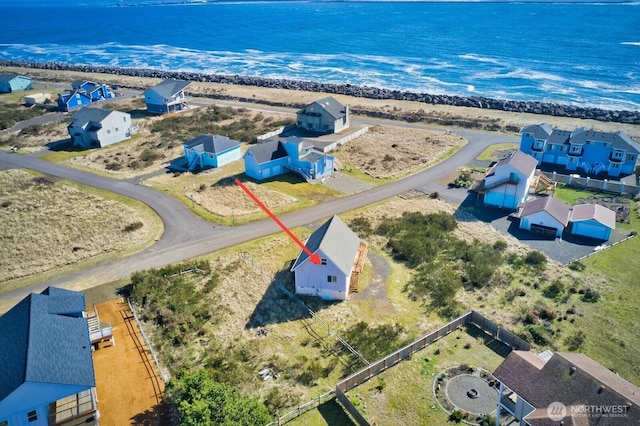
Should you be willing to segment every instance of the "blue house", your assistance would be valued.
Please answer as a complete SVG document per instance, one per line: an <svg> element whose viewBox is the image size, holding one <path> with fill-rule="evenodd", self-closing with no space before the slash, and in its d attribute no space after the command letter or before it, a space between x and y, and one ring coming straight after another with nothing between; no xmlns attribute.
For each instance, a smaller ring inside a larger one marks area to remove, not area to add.
<svg viewBox="0 0 640 426"><path fill-rule="evenodd" d="M265 141L251 147L244 155L245 173L256 180L261 180L291 171L301 175L305 180L309 181L332 175L334 168L334 157L317 150L313 145L299 138L292 137L284 141L273 139Z"/></svg>
<svg viewBox="0 0 640 426"><path fill-rule="evenodd" d="M219 135L201 135L183 143L184 155L187 160L189 170L220 167L228 163L238 160L242 158L241 147L241 142Z"/></svg>
<svg viewBox="0 0 640 426"><path fill-rule="evenodd" d="M93 102L105 99L109 99L115 97L111 89L108 85L96 83L92 81L81 80L77 80L72 83L72 89L77 91L81 91L85 93L91 100Z"/></svg>
<svg viewBox="0 0 640 426"><path fill-rule="evenodd" d="M616 216L615 212L599 204L582 204L574 206L572 211L570 220L571 224L570 233L576 235L607 241L610 237L611 231L615 228Z"/></svg>
<svg viewBox="0 0 640 426"><path fill-rule="evenodd" d="M599 175L611 177L619 177L634 173L639 153L638 149L639 145L622 132L601 132L579 128L573 131L554 129L546 123L526 126L521 131L520 150L534 157L539 164L545 163L569 171L577 171L587 175Z"/></svg>
<svg viewBox="0 0 640 426"><path fill-rule="evenodd" d="M514 151L509 157L502 159L493 165L488 171L478 192L484 196L484 204L488 206L513 210L517 210L519 205L525 201L528 195L533 182L537 163L534 158L520 151Z"/></svg>
<svg viewBox="0 0 640 426"><path fill-rule="evenodd" d="M145 100L148 112L154 114L162 114L179 111L185 109L187 105L186 99L184 91L192 82L169 79L166 79L156 86L148 89L144 93Z"/></svg>
<svg viewBox="0 0 640 426"><path fill-rule="evenodd" d="M15 74L0 74L0 93L11 93L15 91L23 90L27 90L32 88L31 79L28 77Z"/></svg>
<svg viewBox="0 0 640 426"><path fill-rule="evenodd" d="M61 111L69 111L83 107L91 103L107 99L113 98L114 94L108 86L104 84L99 84L91 81L77 80L72 83L72 90L59 94L57 99L58 107Z"/></svg>
<svg viewBox="0 0 640 426"><path fill-rule="evenodd" d="M95 381L88 321L83 315L85 301L83 293L53 287L49 287L39 294L32 293L0 317L0 418L0 425L66 425L73 424L96 425L98 417L96 405Z"/></svg>

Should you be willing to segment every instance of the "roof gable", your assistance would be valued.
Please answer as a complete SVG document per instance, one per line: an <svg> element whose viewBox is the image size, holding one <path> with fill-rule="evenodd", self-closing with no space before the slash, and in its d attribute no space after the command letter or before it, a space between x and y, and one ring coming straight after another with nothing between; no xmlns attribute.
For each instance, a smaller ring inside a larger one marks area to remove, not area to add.
<svg viewBox="0 0 640 426"><path fill-rule="evenodd" d="M268 140L251 146L248 150L254 158L258 165L289 156L283 144L277 140Z"/></svg>
<svg viewBox="0 0 640 426"><path fill-rule="evenodd" d="M531 175L535 170L538 163L535 158L519 150L515 150L511 156L504 158L500 160L495 164L493 168L498 168L502 166L509 165L513 167L518 171L527 177Z"/></svg>
<svg viewBox="0 0 640 426"><path fill-rule="evenodd" d="M573 210L571 216L571 221L574 222L590 220L594 220L606 226L611 229L615 229L616 216L615 212L599 204L581 204L573 207Z"/></svg>
<svg viewBox="0 0 640 426"><path fill-rule="evenodd" d="M183 144L185 148L194 149L198 152L202 153L204 152L218 154L240 146L240 142L221 135L199 135Z"/></svg>
<svg viewBox="0 0 640 426"><path fill-rule="evenodd" d="M546 197L541 197L531 201L522 204L522 208L518 217L524 217L543 211L547 213L565 226L568 224L570 213L568 205L554 197L548 196Z"/></svg>
<svg viewBox="0 0 640 426"><path fill-rule="evenodd" d="M40 294L30 294L0 318L0 345L3 349L0 353L0 385L0 402L26 382L57 384L91 387L95 386L93 365L87 320L81 316L84 309L84 294L50 287Z"/></svg>
<svg viewBox="0 0 640 426"><path fill-rule="evenodd" d="M360 239L336 214L334 216L313 232L307 240L305 246L313 253L320 251L338 267L345 275L349 274L353 265L360 243ZM301 265L308 260L309 256L303 249L299 255L291 270L294 271Z"/></svg>
<svg viewBox="0 0 640 426"><path fill-rule="evenodd" d="M153 87L148 89L148 91L155 91L158 95L164 99L169 99L173 97L188 87L192 83L189 81L176 80L170 79L166 79L157 85Z"/></svg>
<svg viewBox="0 0 640 426"><path fill-rule="evenodd" d="M524 126L521 130L521 133L528 133L532 135L536 139L541 139L546 140L551 134L553 130L551 126L548 123L544 122L543 123Z"/></svg>

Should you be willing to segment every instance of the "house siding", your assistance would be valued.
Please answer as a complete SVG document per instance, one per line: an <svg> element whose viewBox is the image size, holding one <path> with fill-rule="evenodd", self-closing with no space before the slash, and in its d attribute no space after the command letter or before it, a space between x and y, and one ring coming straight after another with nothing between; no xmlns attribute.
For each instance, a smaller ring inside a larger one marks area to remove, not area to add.
<svg viewBox="0 0 640 426"><path fill-rule="evenodd" d="M328 256L320 250L318 253L321 259L327 259L326 265L317 265L308 261L301 265L295 269L295 288L296 294L320 297L325 300L344 300L348 297L349 284L351 277L351 270L347 276L342 272ZM335 277L336 282L329 282L328 277Z"/></svg>
<svg viewBox="0 0 640 426"><path fill-rule="evenodd" d="M15 91L31 89L32 88L31 81L30 77L21 76L17 76L7 81L0 81L0 93L11 93Z"/></svg>
<svg viewBox="0 0 640 426"><path fill-rule="evenodd" d="M68 130L74 145L84 148L89 148L104 147L130 138L131 132L131 119L130 114L117 111L112 111L109 115L98 122L93 121L85 122L72 121L68 128Z"/></svg>
<svg viewBox="0 0 640 426"><path fill-rule="evenodd" d="M599 239L606 241L610 238L611 229L604 225L594 220L587 220L585 221L580 221L572 222L571 229L571 234L583 236L592 238Z"/></svg>
<svg viewBox="0 0 640 426"><path fill-rule="evenodd" d="M532 224L545 226L557 229L555 236L557 237L561 237L564 229L564 225L559 221L549 214L547 212L541 211L520 218L520 229L531 231L531 226Z"/></svg>

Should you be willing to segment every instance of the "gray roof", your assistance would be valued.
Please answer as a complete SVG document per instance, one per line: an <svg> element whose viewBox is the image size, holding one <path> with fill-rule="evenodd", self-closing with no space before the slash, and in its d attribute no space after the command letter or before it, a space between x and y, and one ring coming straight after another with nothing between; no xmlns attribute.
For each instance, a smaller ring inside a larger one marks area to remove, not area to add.
<svg viewBox="0 0 640 426"><path fill-rule="evenodd" d="M79 80L74 80L71 85L73 89L82 89L84 85L88 83L89 84L92 86L97 86L97 83L94 82L89 80L85 80L77 79Z"/></svg>
<svg viewBox="0 0 640 426"><path fill-rule="evenodd" d="M546 140L552 132L552 127L548 123L544 122L543 123L524 126L521 131L521 133L528 133L532 134L535 139L542 139Z"/></svg>
<svg viewBox="0 0 640 426"><path fill-rule="evenodd" d="M84 295L79 292L50 287L40 294L31 293L0 318L0 367L0 402L25 382L60 384L91 387L95 386L95 381L90 340L87 320L81 316L85 306Z"/></svg>
<svg viewBox="0 0 640 426"><path fill-rule="evenodd" d="M288 155L283 145L280 141L272 139L261 142L250 147L247 152L251 152L251 153L256 160L258 164L262 164L278 159L289 156Z"/></svg>
<svg viewBox="0 0 640 426"><path fill-rule="evenodd" d="M541 197L531 201L522 204L522 208L519 214L520 218L525 217L538 212L544 211L557 220L565 226L568 224L570 213L569 207L563 202L554 197L548 196L546 197Z"/></svg>
<svg viewBox="0 0 640 426"><path fill-rule="evenodd" d="M517 170L524 174L524 175L529 176L534 172L536 168L538 163L536 159L529 155L522 152L523 151L516 150L511 156L500 160L494 165L494 169L500 166L509 164L513 166Z"/></svg>
<svg viewBox="0 0 640 426"><path fill-rule="evenodd" d="M572 132L570 142L576 144L583 144L588 141L599 141L611 143L614 148L628 151L631 153L638 153L638 151L635 147L633 142L623 131L611 132L605 132L589 130L582 127Z"/></svg>
<svg viewBox="0 0 640 426"><path fill-rule="evenodd" d="M96 108L85 107L76 112L72 117L73 124L82 124L92 122L100 122L106 118L113 113L119 111Z"/></svg>
<svg viewBox="0 0 640 426"><path fill-rule="evenodd" d="M360 243L360 239L336 214L334 216L313 232L307 240L305 245L313 254L320 250L345 274L349 274L353 265ZM309 256L303 249L299 255L291 270L293 271L307 260Z"/></svg>
<svg viewBox="0 0 640 426"><path fill-rule="evenodd" d="M227 137L219 135L200 135L182 144L185 148L194 149L200 153L204 152L218 154L241 145L240 141L233 140Z"/></svg>
<svg viewBox="0 0 640 426"><path fill-rule="evenodd" d="M334 98L330 96L312 102L312 104L316 104L328 113L328 114L337 119L346 115L346 107L339 102ZM306 109L303 109L298 112L304 112Z"/></svg>
<svg viewBox="0 0 640 426"><path fill-rule="evenodd" d="M554 129L551 134L548 138L547 140L549 143L556 144L569 144L571 133L570 131L564 130Z"/></svg>
<svg viewBox="0 0 640 426"><path fill-rule="evenodd" d="M0 81L5 82L9 82L14 79L21 76L15 74L0 74ZM29 77L25 77L23 78L27 78Z"/></svg>
<svg viewBox="0 0 640 426"><path fill-rule="evenodd" d="M615 229L616 216L615 212L599 204L582 204L574 206L571 216L571 221L574 222L589 220L594 220L606 226L611 229Z"/></svg>
<svg viewBox="0 0 640 426"><path fill-rule="evenodd" d="M604 424L611 425L622 425L637 424L640 420L640 389L611 371L584 355L575 353L555 353L546 363L530 352L513 350L492 375L536 408L546 408L553 402L560 402L567 406L591 405L596 406L631 406L624 417L609 417ZM596 421L598 417L591 417L592 421ZM531 425L540 423L531 421Z"/></svg>
<svg viewBox="0 0 640 426"><path fill-rule="evenodd" d="M170 79L166 79L154 87L148 89L148 91L154 91L160 96L165 99L171 98L188 87L192 83L189 81L176 80Z"/></svg>

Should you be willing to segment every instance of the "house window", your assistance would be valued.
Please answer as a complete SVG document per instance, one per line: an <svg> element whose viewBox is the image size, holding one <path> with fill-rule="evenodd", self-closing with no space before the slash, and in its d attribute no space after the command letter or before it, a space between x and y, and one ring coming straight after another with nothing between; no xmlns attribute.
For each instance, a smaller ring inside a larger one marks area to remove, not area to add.
<svg viewBox="0 0 640 426"><path fill-rule="evenodd" d="M119 128L116 127L115 130L117 133L119 130Z"/></svg>
<svg viewBox="0 0 640 426"><path fill-rule="evenodd" d="M635 156L632 154L627 154L626 160L629 161L635 161Z"/></svg>
<svg viewBox="0 0 640 426"><path fill-rule="evenodd" d="M613 158L623 158L623 152L620 150L615 150L613 153Z"/></svg>
<svg viewBox="0 0 640 426"><path fill-rule="evenodd" d="M27 413L28 422L33 422L38 420L37 411L34 410Z"/></svg>
<svg viewBox="0 0 640 426"><path fill-rule="evenodd" d="M613 169L618 169L619 167L619 163L612 163L611 165Z"/></svg>
<svg viewBox="0 0 640 426"><path fill-rule="evenodd" d="M561 152L565 152L567 151L567 147L564 145L562 145L560 150Z"/></svg>
<svg viewBox="0 0 640 426"><path fill-rule="evenodd" d="M578 158L574 157L569 157L569 162L572 163L576 163L578 162Z"/></svg>
<svg viewBox="0 0 640 426"><path fill-rule="evenodd" d="M125 115L123 118L123 122L127 122L127 118Z"/></svg>
<svg viewBox="0 0 640 426"><path fill-rule="evenodd" d="M321 264L323 265L327 265L327 260L326 258L322 258L321 260Z"/></svg>
<svg viewBox="0 0 640 426"><path fill-rule="evenodd" d="M333 283L337 282L337 276L328 275L327 278L327 282Z"/></svg>
<svg viewBox="0 0 640 426"><path fill-rule="evenodd" d="M570 151L570 153L579 153L581 148L581 146L579 145L572 145Z"/></svg>
<svg viewBox="0 0 640 426"><path fill-rule="evenodd" d="M107 134L110 134L111 132L111 130L109 129L107 129Z"/></svg>
<svg viewBox="0 0 640 426"><path fill-rule="evenodd" d="M549 151L553 151L555 150L555 146L554 144L550 144L549 147Z"/></svg>

